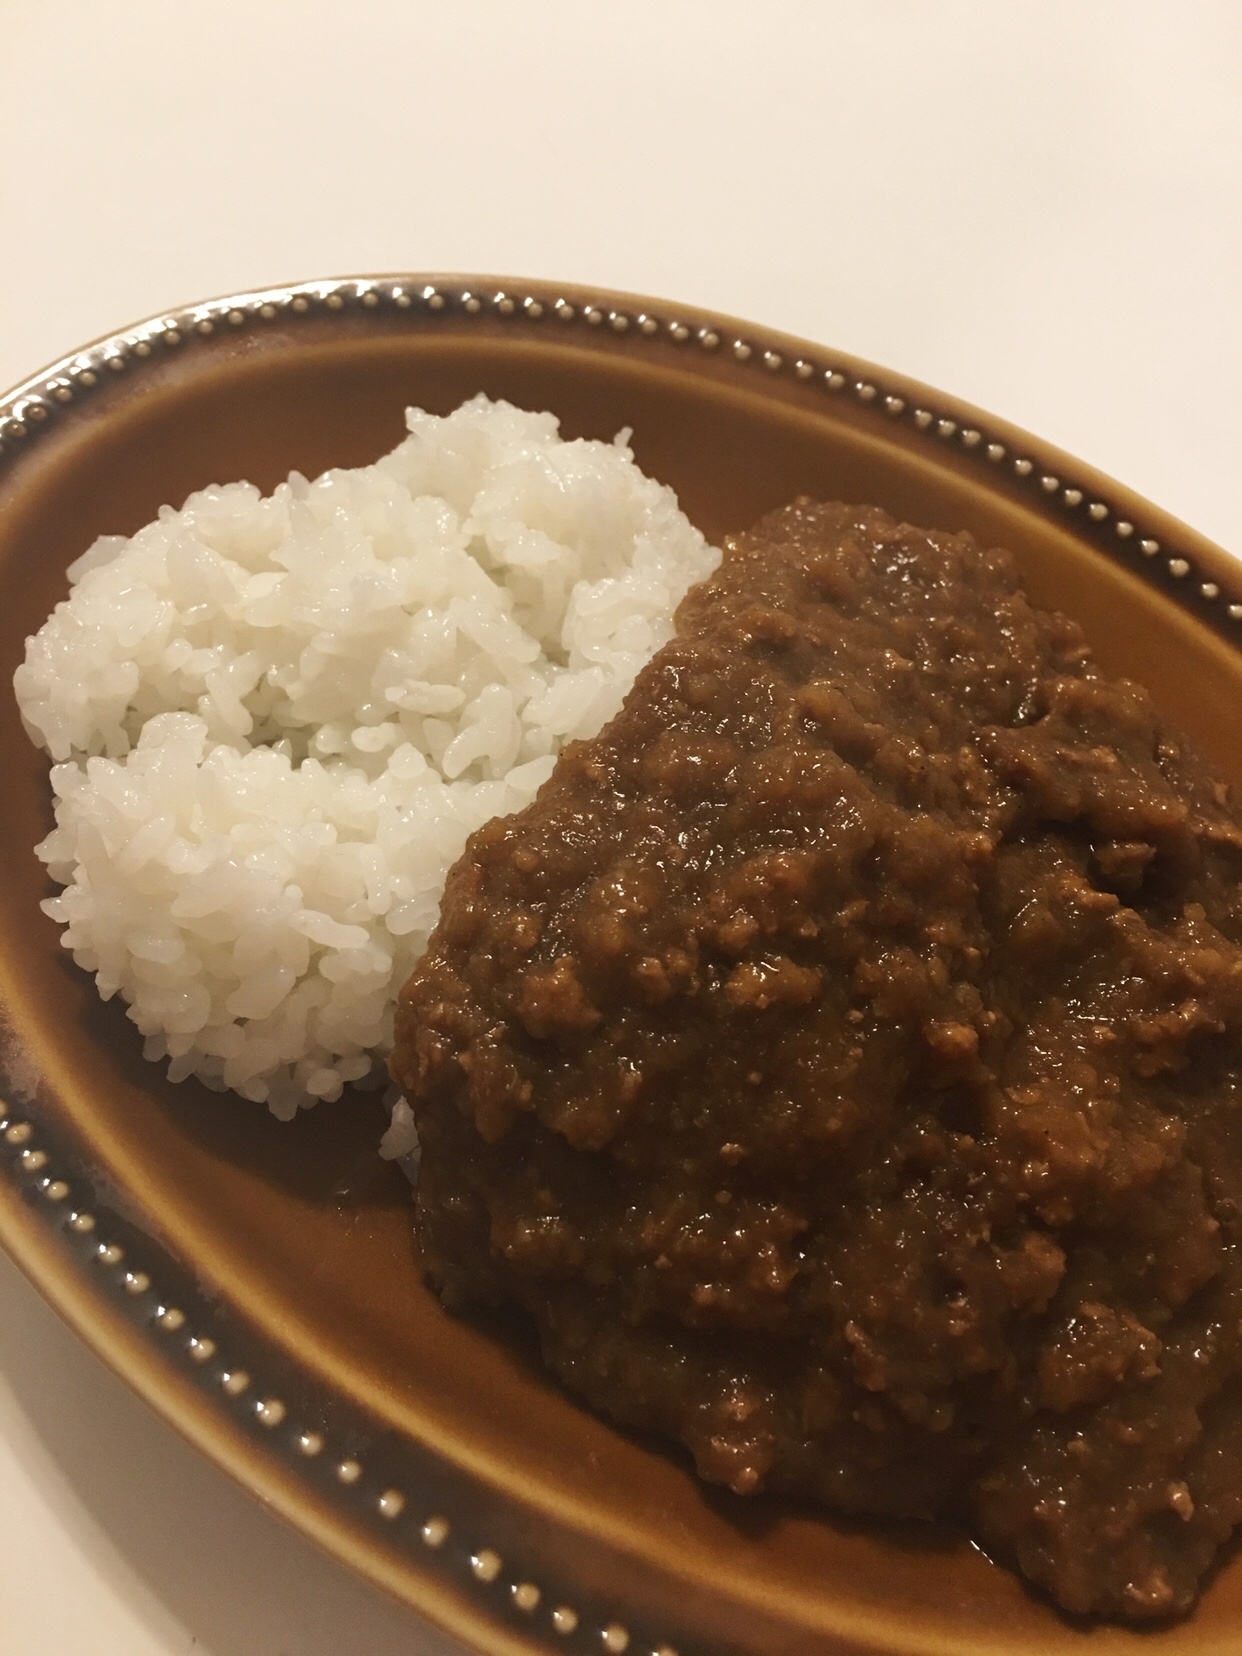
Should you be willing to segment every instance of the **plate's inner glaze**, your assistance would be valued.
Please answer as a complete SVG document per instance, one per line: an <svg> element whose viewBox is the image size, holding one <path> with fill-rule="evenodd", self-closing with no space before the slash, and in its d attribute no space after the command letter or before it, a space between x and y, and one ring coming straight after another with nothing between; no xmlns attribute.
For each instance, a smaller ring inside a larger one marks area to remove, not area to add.
<svg viewBox="0 0 1242 1656"><path fill-rule="evenodd" d="M818 1640L830 1628L877 1649L1050 1650L1080 1645L1139 1648L1138 1634L1072 1626L959 1539L926 1531L843 1525L781 1502L741 1499L698 1485L681 1458L611 1430L547 1384L523 1335L450 1320L422 1284L410 1237L408 1187L374 1152L382 1123L374 1099L347 1098L282 1127L260 1107L186 1083L174 1088L139 1056L139 1039L118 1003L102 1006L37 907L50 888L30 849L51 822L45 759L27 742L6 687L0 706L7 803L0 825L0 994L19 1042L89 1150L100 1192L112 1191L195 1272L200 1285L261 1327L330 1393L365 1404L396 1433L435 1442L480 1482L500 1546L521 1522L531 1556L539 1555L541 1516L591 1539L577 1563L591 1573L602 1541L618 1549L620 1578L680 1620L686 1594L702 1596L704 1626L745 1628L745 1605L788 1625L787 1651L838 1648ZM1015 489L980 484L977 470L902 428L819 410L810 395L774 397L763 379L683 367L673 352L587 349L491 329L472 333L342 331L319 340L272 333L265 342L147 372L141 392L109 389L117 404L106 421L68 418L24 460L21 495L0 496L0 627L5 687L29 634L65 592L65 567L100 533L128 533L197 486L244 477L268 490L294 466L305 473L371 460L399 439L408 402L444 413L477 390L558 413L565 434L606 437L629 425L640 465L675 488L690 518L715 539L799 493L875 502L922 525L968 529L1019 554L1033 598L1080 618L1107 666L1146 681L1165 710L1242 785L1242 725L1220 715L1242 698L1242 658L1121 561L1090 550ZM1191 1625L1142 1639L1144 1649L1227 1649L1242 1627L1242 1570L1223 1570Z"/></svg>

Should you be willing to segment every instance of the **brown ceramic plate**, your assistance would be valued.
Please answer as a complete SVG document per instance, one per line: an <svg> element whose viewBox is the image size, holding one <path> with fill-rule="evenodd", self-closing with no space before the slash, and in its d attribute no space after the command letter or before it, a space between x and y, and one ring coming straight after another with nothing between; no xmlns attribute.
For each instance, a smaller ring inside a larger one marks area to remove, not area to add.
<svg viewBox="0 0 1242 1656"><path fill-rule="evenodd" d="M610 1429L547 1384L520 1333L450 1321L423 1286L411 1247L407 1186L376 1157L377 1106L348 1098L282 1127L256 1106L162 1079L117 1004L102 1006L37 906L48 885L31 849L51 820L45 761L26 740L8 689L0 697L0 750L5 776L0 897L0 1240L77 1330L173 1423L256 1494L383 1587L487 1652L873 1653L1216 1652L1242 1649L1242 1560L1221 1568L1190 1621L1149 1635L1068 1622L959 1538L911 1529L847 1526L778 1500L746 1501L700 1486L681 1458ZM630 425L640 464L673 486L702 531L716 539L799 493L879 503L921 525L964 528L1019 555L1033 597L1079 618L1108 667L1145 680L1166 712L1241 785L1242 575L1226 554L1088 467L949 397L827 350L686 307L538 283L448 276L332 281L224 299L156 319L65 359L0 404L0 648L5 686L30 634L66 590L65 568L100 532L129 533L198 486L244 477L268 490L287 473L369 461L400 438L407 403L445 412L478 389L557 413L567 434L606 437Z"/></svg>

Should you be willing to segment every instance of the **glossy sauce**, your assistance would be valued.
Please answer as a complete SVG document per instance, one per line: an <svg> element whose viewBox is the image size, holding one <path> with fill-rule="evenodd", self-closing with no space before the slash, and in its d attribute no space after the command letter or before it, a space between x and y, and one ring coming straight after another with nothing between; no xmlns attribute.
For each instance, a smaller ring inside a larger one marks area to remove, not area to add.
<svg viewBox="0 0 1242 1656"><path fill-rule="evenodd" d="M569 748L532 807L479 831L451 875L432 946L402 994L393 1071L413 1103L423 1147L417 1223L427 1268L449 1305L516 1300L534 1317L550 1369L599 1411L683 1442L702 1476L738 1491L793 1490L850 1513L955 1517L1070 1609L1143 1619L1185 1610L1215 1552L1242 1515L1242 1087L1242 829L1226 789L1156 717L1144 690L1099 673L1075 624L1029 606L1007 555L898 524L876 509L797 502L729 545L720 571L683 601L676 637L642 673L621 713L596 740Z"/></svg>

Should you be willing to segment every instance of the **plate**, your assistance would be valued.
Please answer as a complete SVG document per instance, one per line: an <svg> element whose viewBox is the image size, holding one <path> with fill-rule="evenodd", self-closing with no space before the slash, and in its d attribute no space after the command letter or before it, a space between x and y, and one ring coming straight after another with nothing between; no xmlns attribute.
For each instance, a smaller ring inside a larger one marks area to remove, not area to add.
<svg viewBox="0 0 1242 1656"><path fill-rule="evenodd" d="M261 1499L380 1586L485 1652L912 1656L1091 1651L1165 1653L1237 1649L1242 1636L1242 1563L1221 1568L1190 1621L1152 1634L1070 1622L957 1536L910 1527L851 1526L778 1499L744 1500L698 1484L680 1457L600 1422L547 1383L524 1331L450 1320L422 1284L411 1240L409 1187L374 1154L381 1122L374 1102L349 1098L282 1126L253 1104L162 1079L118 1005L101 1005L37 906L49 887L31 849L51 822L46 760L28 743L8 692L0 700L0 747L6 778L0 898L0 1240L70 1323L168 1419ZM675 488L688 515L714 540L800 493L878 503L918 524L967 530L1018 555L1033 599L1080 619L1107 667L1145 680L1163 710L1242 786L1242 724L1221 714L1242 701L1242 574L1227 554L1087 466L952 398L845 355L686 306L538 282L441 275L330 280L225 298L158 317L68 357L0 402L0 650L6 682L32 633L66 589L65 567L100 533L128 534L197 487L243 477L268 490L288 472L366 463L399 440L407 403L444 413L478 390L559 414L565 434L607 438L628 425L640 465Z"/></svg>

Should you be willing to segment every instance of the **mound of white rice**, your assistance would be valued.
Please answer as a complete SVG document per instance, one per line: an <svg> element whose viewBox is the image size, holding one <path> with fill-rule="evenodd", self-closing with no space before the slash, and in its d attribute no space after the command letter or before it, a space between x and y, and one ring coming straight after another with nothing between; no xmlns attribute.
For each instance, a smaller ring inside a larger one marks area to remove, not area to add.
<svg viewBox="0 0 1242 1656"><path fill-rule="evenodd" d="M105 998L121 993L153 1059L169 1059L168 1073L265 1101L282 1118L376 1071L391 1044L393 998L427 942L448 870L476 826L531 800L566 740L594 734L618 708L638 669L670 635L675 605L719 560L664 488L639 472L622 432L614 444L559 440L556 419L478 397L444 419L411 409L406 441L371 467L331 471L311 484L295 473L267 499L247 483L205 489L130 538L103 537L69 570L73 591L29 643L14 686L30 736L52 755L57 827L36 850L65 891L43 904Z"/></svg>

